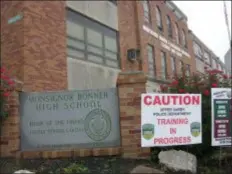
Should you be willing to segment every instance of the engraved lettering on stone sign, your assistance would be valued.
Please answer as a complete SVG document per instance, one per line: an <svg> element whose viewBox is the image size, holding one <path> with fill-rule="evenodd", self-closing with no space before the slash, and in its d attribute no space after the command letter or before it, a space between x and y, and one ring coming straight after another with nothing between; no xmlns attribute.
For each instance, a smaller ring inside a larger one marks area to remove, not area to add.
<svg viewBox="0 0 232 174"><path fill-rule="evenodd" d="M21 151L30 150L45 150L57 148L89 148L112 147L120 146L120 132L118 106L117 90L113 87L112 89L100 90L87 90L73 91L55 92L27 93L23 92L20 96L21 133Z"/></svg>
<svg viewBox="0 0 232 174"><path fill-rule="evenodd" d="M42 112L53 111L58 111L59 109L72 110L84 108L99 108L101 107L100 100L107 99L108 97L106 92L87 92L83 93L76 93L75 97L73 93L69 94L48 95L40 95L38 96L34 95L29 96L27 101L31 103L35 104L36 111ZM63 105L59 104L62 103Z"/></svg>

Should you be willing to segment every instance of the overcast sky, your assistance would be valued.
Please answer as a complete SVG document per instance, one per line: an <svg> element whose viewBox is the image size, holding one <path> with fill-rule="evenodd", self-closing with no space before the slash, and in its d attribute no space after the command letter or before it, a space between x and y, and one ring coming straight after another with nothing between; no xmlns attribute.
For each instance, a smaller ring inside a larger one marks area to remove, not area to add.
<svg viewBox="0 0 232 174"><path fill-rule="evenodd" d="M173 1L185 14L188 18L188 26L202 42L216 54L224 63L224 56L227 51L229 48L229 41L228 34L225 22L224 15L223 1ZM226 1L228 17L229 19L230 33L231 35L231 1Z"/></svg>

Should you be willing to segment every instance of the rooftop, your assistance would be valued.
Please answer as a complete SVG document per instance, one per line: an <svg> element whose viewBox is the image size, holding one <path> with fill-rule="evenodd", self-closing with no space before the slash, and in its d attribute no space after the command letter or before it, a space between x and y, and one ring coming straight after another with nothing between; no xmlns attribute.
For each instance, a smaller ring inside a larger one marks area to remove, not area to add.
<svg viewBox="0 0 232 174"><path fill-rule="evenodd" d="M221 61L219 57L207 46L205 45L207 44L205 44L194 34L192 30L189 30L189 33L193 36L193 40L196 41L196 42L204 47L205 50L206 48L206 51L210 53L212 56L212 58L218 61Z"/></svg>
<svg viewBox="0 0 232 174"><path fill-rule="evenodd" d="M173 11L179 20L183 20L187 22L188 20L187 16L173 3L175 2L169 1L165 1L165 3L169 9Z"/></svg>

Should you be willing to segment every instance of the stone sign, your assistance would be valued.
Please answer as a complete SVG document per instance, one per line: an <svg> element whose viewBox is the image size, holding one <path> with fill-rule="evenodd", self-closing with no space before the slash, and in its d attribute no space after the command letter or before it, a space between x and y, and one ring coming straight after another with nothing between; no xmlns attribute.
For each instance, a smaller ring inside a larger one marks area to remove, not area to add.
<svg viewBox="0 0 232 174"><path fill-rule="evenodd" d="M120 146L120 135L119 114L118 97L116 88L109 88L111 89L97 90L83 90L73 91L51 92L44 92L40 93L32 92L29 93L25 92L20 93L20 121L21 127L21 151L58 149L77 148L89 148L112 147Z"/></svg>

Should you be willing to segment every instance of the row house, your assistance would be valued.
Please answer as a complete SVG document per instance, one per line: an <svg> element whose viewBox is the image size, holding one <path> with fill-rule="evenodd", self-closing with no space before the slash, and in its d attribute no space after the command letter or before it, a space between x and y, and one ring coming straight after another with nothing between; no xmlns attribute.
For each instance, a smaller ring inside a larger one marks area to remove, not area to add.
<svg viewBox="0 0 232 174"><path fill-rule="evenodd" d="M195 71L195 62L192 56L193 52L191 39L188 33L187 17L172 1L143 1L118 1L119 13L119 19L120 43L121 59L126 58L126 50L130 48L135 48L139 50L139 54L138 61L131 63L131 62L122 63L122 70L126 69L141 70L146 73L148 77L147 88L147 92L155 92L159 90L159 84L168 83L175 74L181 73L184 68L188 74ZM120 61L125 62L125 60Z"/></svg>
<svg viewBox="0 0 232 174"><path fill-rule="evenodd" d="M116 87L118 73L124 71L142 71L148 76L147 87L148 92L158 92L160 84L169 83L171 78L176 74L182 73L183 69L188 74L198 71L203 72L204 66L220 68L219 59L188 29L188 17L171 1L121 1L109 0L107 1L6 1L1 2L1 50L2 64L14 66L17 78L23 82L25 90L29 91L75 89L95 89ZM19 21L11 23L8 21L19 14L23 14Z"/></svg>
<svg viewBox="0 0 232 174"><path fill-rule="evenodd" d="M224 63L220 60L221 59L201 41L190 29L189 31L189 36L190 34L192 39L193 45L193 53L194 51L193 57L195 61L196 67L196 72L200 73L204 73L205 71L205 69L211 70L213 69L217 69L223 71L224 73L226 72Z"/></svg>
<svg viewBox="0 0 232 174"><path fill-rule="evenodd" d="M226 53L224 57L224 60L226 68L227 74L231 76L232 75L231 66L232 62L231 55L231 47Z"/></svg>

